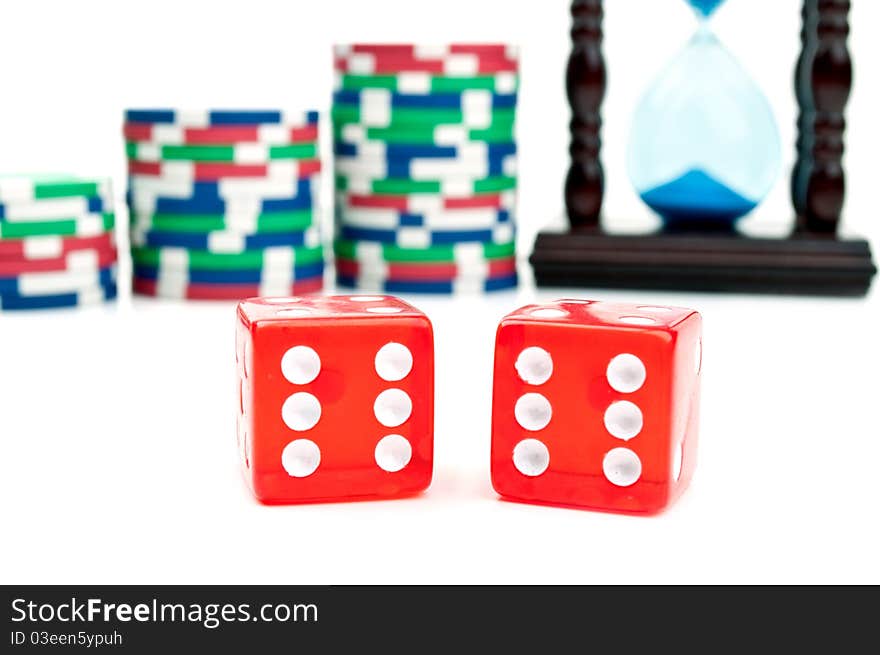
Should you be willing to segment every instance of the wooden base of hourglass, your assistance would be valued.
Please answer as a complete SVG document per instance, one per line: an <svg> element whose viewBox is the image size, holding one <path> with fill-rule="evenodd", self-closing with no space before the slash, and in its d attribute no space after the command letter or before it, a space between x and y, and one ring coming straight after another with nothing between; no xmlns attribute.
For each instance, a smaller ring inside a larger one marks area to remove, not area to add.
<svg viewBox="0 0 880 655"><path fill-rule="evenodd" d="M851 85L851 64L847 52L849 0L804 0L801 56L796 70L796 90L800 109L797 160L792 177L792 197L797 219L795 230L785 238L756 238L708 226L640 235L613 235L599 221L605 180L600 161L600 111L607 76L601 50L602 0L573 0L573 49L567 69L568 94L573 113L571 153L572 164L566 183L566 202L569 224L564 230L541 232L530 259L538 286L662 289L728 292L860 296L866 294L876 271L868 242L859 239L845 240L836 236L844 197L844 173L841 162L844 146L844 112Z"/></svg>
<svg viewBox="0 0 880 655"><path fill-rule="evenodd" d="M789 238L756 238L740 236L736 233L686 232L657 233L641 236L608 234L599 228L554 232L543 232L538 236L531 259L537 285L544 287L584 287L721 292L855 296L866 295L875 271L868 243L863 240L845 240L794 235Z"/></svg>

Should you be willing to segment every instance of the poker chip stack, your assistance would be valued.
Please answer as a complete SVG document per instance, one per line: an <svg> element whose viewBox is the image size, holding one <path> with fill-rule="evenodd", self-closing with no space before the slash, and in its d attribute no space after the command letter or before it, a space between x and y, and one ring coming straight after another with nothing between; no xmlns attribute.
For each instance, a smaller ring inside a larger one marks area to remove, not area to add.
<svg viewBox="0 0 880 655"><path fill-rule="evenodd" d="M321 290L324 266L317 204L320 168L317 112L291 114L280 111L207 110L203 111L128 110L124 130L129 177L128 197L135 293L178 299L239 299L252 296L297 295Z"/></svg>
<svg viewBox="0 0 880 655"><path fill-rule="evenodd" d="M457 45L437 47L361 44L334 48L336 83L332 113L334 135L336 210L335 262L338 286L378 293L449 293L493 291L517 286L515 254L516 166L515 119L518 85L518 56L514 49L503 45Z"/></svg>
<svg viewBox="0 0 880 655"><path fill-rule="evenodd" d="M0 176L0 311L68 307L97 304L116 297L117 254L114 236L114 218L111 185L109 181L60 176Z"/></svg>

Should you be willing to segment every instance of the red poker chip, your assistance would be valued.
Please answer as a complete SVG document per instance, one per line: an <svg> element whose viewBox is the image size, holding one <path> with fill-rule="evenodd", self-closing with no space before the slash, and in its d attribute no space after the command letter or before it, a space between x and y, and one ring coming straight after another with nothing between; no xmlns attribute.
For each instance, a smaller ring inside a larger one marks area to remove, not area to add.
<svg viewBox="0 0 880 655"><path fill-rule="evenodd" d="M129 142L148 142L172 145L234 145L240 143L260 143L265 141L260 126L219 126L199 128L181 128L181 138L167 141L161 138L162 131L168 129L168 125L154 124L126 123L123 128L125 140ZM317 141L319 133L318 124L287 128L286 142L291 144L298 143L307 143ZM272 124L272 128L280 127Z"/></svg>
<svg viewBox="0 0 880 655"><path fill-rule="evenodd" d="M264 164L248 164L205 162L184 162L192 173L185 178L197 181L217 181L228 178L263 178L272 176L272 166ZM180 172L184 167L180 166L181 162L173 162L174 166L166 166L169 162L145 162L133 160L129 160L128 165L129 174L153 177L167 177L172 178L181 176ZM299 179L308 178L320 172L321 168L321 160L300 160L297 167Z"/></svg>
<svg viewBox="0 0 880 655"><path fill-rule="evenodd" d="M0 277L10 278L30 273L53 272L71 270L80 266L79 262L94 262L94 268L105 268L115 263L118 259L115 247L108 249L85 249L70 252L60 257L39 259L7 260L0 260Z"/></svg>
<svg viewBox="0 0 880 655"><path fill-rule="evenodd" d="M419 57L419 52L424 50L413 44L354 44L350 46L350 51L356 53L364 53L379 56L405 57L414 58ZM452 44L445 47L449 54L465 54L474 55L488 60L493 59L509 59L510 53L510 46L502 44Z"/></svg>
<svg viewBox="0 0 880 655"><path fill-rule="evenodd" d="M472 57L475 61L475 68L467 74L490 75L508 72L516 72L519 66L517 59L510 56L511 50L506 46L494 44L459 44L450 46L435 55L430 54L430 48L419 48L413 45L377 44L355 44L349 47L336 47L334 60L336 69L342 72L362 73L365 66L373 74L422 73L440 75L447 74L459 67L463 57Z"/></svg>
<svg viewBox="0 0 880 655"><path fill-rule="evenodd" d="M181 293L171 293L160 289L157 281L138 278L133 278L133 292L139 295L187 300L226 300L239 301L243 299L262 295L261 285L247 284L216 284L192 283L188 284L183 288ZM296 296L320 292L323 287L323 275L313 278L294 282L282 295Z"/></svg>
<svg viewBox="0 0 880 655"><path fill-rule="evenodd" d="M474 277L487 278L506 277L516 273L516 259L513 257L494 260L486 260L486 269L477 276L463 268L458 263L386 263L381 274L384 281L450 281L460 277L465 279ZM358 278L362 275L370 275L371 266L362 263L351 259L336 257L336 269L338 274L344 277Z"/></svg>
<svg viewBox="0 0 880 655"><path fill-rule="evenodd" d="M114 248L113 232L107 232L100 235L84 237L40 236L27 237L18 239L0 239L0 263L55 259L78 250L110 250Z"/></svg>
<svg viewBox="0 0 880 655"><path fill-rule="evenodd" d="M390 75L404 73L423 73L435 75L443 75L448 73L446 60L422 60L406 58L388 57L375 57L370 72L375 75ZM493 75L499 73L509 72L513 73L518 70L518 63L512 60L502 60L479 60L478 64L473 73L477 75ZM344 73L359 72L351 69L349 58L336 58L335 63L336 70Z"/></svg>
<svg viewBox="0 0 880 655"><path fill-rule="evenodd" d="M403 212L418 213L410 208L408 196L392 195L373 195L347 194L348 205L354 208L372 208L391 209ZM444 210L469 209L478 209L482 208L493 209L501 209L503 205L502 196L498 194L484 194L475 196L461 198L449 197L442 200Z"/></svg>

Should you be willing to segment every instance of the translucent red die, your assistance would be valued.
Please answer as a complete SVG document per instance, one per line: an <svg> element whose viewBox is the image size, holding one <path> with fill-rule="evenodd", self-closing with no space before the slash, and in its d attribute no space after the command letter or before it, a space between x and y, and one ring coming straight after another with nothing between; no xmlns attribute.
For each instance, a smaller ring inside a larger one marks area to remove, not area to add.
<svg viewBox="0 0 880 655"><path fill-rule="evenodd" d="M617 304L597 301L561 300L545 305L529 305L507 315L499 325L496 339L492 417L491 478L495 490L507 499L627 513L654 514L669 506L685 489L694 471L698 434L701 355L701 316L693 310L659 306Z"/></svg>
<svg viewBox="0 0 880 655"><path fill-rule="evenodd" d="M243 472L256 498L265 504L276 504L400 497L422 491L431 483L433 458L433 403L434 363L432 326L426 315L407 303L389 296L340 296L334 297L258 298L242 301L237 308L236 358L238 375L238 410L237 435Z"/></svg>

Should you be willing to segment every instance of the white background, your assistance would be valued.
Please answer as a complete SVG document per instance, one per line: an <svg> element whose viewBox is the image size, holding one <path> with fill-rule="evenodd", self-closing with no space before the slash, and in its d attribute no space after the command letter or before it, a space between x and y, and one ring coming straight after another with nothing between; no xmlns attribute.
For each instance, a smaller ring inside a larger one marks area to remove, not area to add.
<svg viewBox="0 0 880 655"><path fill-rule="evenodd" d="M483 299L415 300L435 322L437 361L435 482L424 496L404 501L266 508L253 502L239 476L234 441L232 304L182 304L124 297L116 308L0 317L0 580L5 583L680 582L879 582L877 376L880 369L876 290L868 300L789 299L584 290L583 297L685 305L701 310L705 319L703 418L698 470L690 491L668 513L649 519L520 505L497 500L488 480L492 348L495 324L508 311L535 298L559 297L524 286L519 293ZM335 42L499 40L523 45L523 85L520 104L521 252L527 255L535 231L561 213L569 117L563 86L569 22L566 0L491 0L266 2L27 1L0 5L0 172L61 171L114 176L120 199L124 181L120 115L125 106L328 108L332 84L330 45ZM639 93L687 38L695 23L682 0L607 0L605 26L610 85L605 114L606 214L615 218L650 220L626 178L623 161L629 121ZM791 81L800 25L798 0L729 0L715 19L716 29L771 99L784 143L784 173L771 196L749 221L759 227L791 219L787 178L793 156L795 109ZM876 239L880 233L875 180L880 102L880 51L873 26L880 24L880 3L856 0L852 14L856 82L849 113L847 229Z"/></svg>

